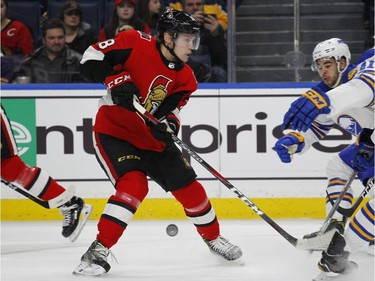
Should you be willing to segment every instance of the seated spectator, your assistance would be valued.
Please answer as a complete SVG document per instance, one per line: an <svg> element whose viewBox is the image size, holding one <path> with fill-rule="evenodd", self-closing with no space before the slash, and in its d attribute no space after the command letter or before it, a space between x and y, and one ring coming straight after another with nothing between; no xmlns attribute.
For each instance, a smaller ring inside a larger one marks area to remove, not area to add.
<svg viewBox="0 0 375 281"><path fill-rule="evenodd" d="M34 52L22 63L20 71L17 74L17 76L29 76L31 83L72 83L85 82L79 71L82 55L65 45L65 32L64 25L57 19L49 19L43 27L42 34L43 45Z"/></svg>
<svg viewBox="0 0 375 281"><path fill-rule="evenodd" d="M222 1L218 0L205 0L207 1L202 1L203 9L204 14L211 14L216 15L216 17L218 21L224 30L227 30L228 26L228 15L226 11L226 7L221 6L224 5ZM181 0L171 0L166 2L170 3L166 5L170 8L178 10L183 10L183 1Z"/></svg>
<svg viewBox="0 0 375 281"><path fill-rule="evenodd" d="M193 51L188 62L197 75L197 67L200 64L208 65L211 69L210 77L207 81L197 81L200 82L227 82L227 74L226 70L227 66L227 48L224 29L219 23L215 15L211 14L203 14L203 0L182 0L182 9L192 15L201 25L200 32L200 45L198 50ZM203 69L200 65L199 70ZM207 77L209 76L205 75L203 76Z"/></svg>
<svg viewBox="0 0 375 281"><path fill-rule="evenodd" d="M137 17L141 19L149 26L150 30L150 34L154 36L156 32L155 28L160 16L161 10L161 4L160 0L137 0L136 7L136 9Z"/></svg>
<svg viewBox="0 0 375 281"><path fill-rule="evenodd" d="M10 83L12 82L13 77L14 73L13 68L14 63L12 58L9 56L5 56L1 51L0 55L1 73L1 84Z"/></svg>
<svg viewBox="0 0 375 281"><path fill-rule="evenodd" d="M79 4L75 1L67 1L62 8L59 18L64 24L65 28L65 44L69 46L72 49L82 54L92 44L97 43L97 37L94 31L89 24L83 21L83 13L81 8Z"/></svg>
<svg viewBox="0 0 375 281"><path fill-rule="evenodd" d="M23 23L19 21L7 18L8 4L8 0L1 0L1 46L4 56L10 56L17 55L26 56L30 54L33 50L33 40L32 35L29 28Z"/></svg>
<svg viewBox="0 0 375 281"><path fill-rule="evenodd" d="M128 25L137 30L139 30L149 34L150 30L149 26L143 21L136 16L136 5L135 0L115 0L115 4L112 16L108 23L105 27L100 30L98 40L100 41L104 41L108 39L112 38L116 35L116 31L118 27L124 25Z"/></svg>

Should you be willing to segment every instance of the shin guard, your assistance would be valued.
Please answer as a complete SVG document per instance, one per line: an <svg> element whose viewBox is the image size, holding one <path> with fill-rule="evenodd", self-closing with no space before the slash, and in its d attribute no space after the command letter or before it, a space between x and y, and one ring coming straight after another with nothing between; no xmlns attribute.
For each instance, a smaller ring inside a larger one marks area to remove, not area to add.
<svg viewBox="0 0 375 281"><path fill-rule="evenodd" d="M196 227L198 232L202 238L209 240L215 239L219 236L220 232L219 224L214 210L210 202L202 185L198 181L193 181L192 183L178 190L171 192L174 196L182 205L187 216L193 223Z"/></svg>
<svg viewBox="0 0 375 281"><path fill-rule="evenodd" d="M139 206L148 193L148 185L146 176L141 171L131 171L122 176L116 183L116 193L110 197L107 203L99 221L98 226L99 233L98 233L97 238L105 247L110 248L117 243L118 240L122 235Z"/></svg>
<svg viewBox="0 0 375 281"><path fill-rule="evenodd" d="M45 172L38 167L31 167L27 165L23 162L19 156L12 156L1 161L2 168L1 171L1 177L7 181L16 183L24 188L30 192L34 196L46 201L56 197L64 192L65 188L60 185Z"/></svg>

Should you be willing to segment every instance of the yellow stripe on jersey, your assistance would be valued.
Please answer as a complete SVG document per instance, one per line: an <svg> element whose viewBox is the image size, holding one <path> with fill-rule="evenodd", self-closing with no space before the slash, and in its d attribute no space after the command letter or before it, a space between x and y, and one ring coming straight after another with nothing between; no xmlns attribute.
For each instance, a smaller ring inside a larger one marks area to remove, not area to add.
<svg viewBox="0 0 375 281"><path fill-rule="evenodd" d="M352 221L350 224L353 230L354 229L357 233L358 234L368 241L373 240L374 238L366 233L360 228L356 222L357 221Z"/></svg>
<svg viewBox="0 0 375 281"><path fill-rule="evenodd" d="M359 225L358 225L356 220L352 220L350 223L350 227L360 236L367 240L368 241L372 240L375 238L371 236L364 232Z"/></svg>
<svg viewBox="0 0 375 281"><path fill-rule="evenodd" d="M331 187L329 186L336 185L342 185L344 186L347 182L348 181L338 178L332 178L334 179L330 179L329 182L328 186Z"/></svg>
<svg viewBox="0 0 375 281"><path fill-rule="evenodd" d="M326 204L330 204L332 199L333 200L335 201L338 198L340 194L333 194L328 197L326 197ZM349 194L347 194L343 197L342 201L343 200L347 201L351 203L353 202L353 195Z"/></svg>
<svg viewBox="0 0 375 281"><path fill-rule="evenodd" d="M350 229L352 230L359 236L363 239L369 241L374 239L374 235L369 231L362 225L360 225L364 223L368 224L370 221L371 227L373 227L374 221L374 215L373 211L368 202L362 207L360 211L349 224Z"/></svg>
<svg viewBox="0 0 375 281"><path fill-rule="evenodd" d="M361 74L363 75L360 75L358 79L362 80L364 82L368 85L369 85L372 90L374 90L374 80L369 77L365 76L367 75Z"/></svg>
<svg viewBox="0 0 375 281"><path fill-rule="evenodd" d="M372 212L371 211L368 206L370 205L367 204L365 205L364 205L362 210L369 219L373 222L374 222L374 213Z"/></svg>

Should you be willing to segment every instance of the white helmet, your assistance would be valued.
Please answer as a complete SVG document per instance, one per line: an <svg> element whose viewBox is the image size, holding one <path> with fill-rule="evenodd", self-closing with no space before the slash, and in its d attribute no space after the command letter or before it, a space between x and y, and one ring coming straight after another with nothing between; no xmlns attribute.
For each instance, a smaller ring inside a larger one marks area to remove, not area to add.
<svg viewBox="0 0 375 281"><path fill-rule="evenodd" d="M337 65L338 73L342 74L350 64L351 54L348 46L342 39L338 38L332 38L327 40L326 40L317 44L312 54L313 59L312 68L315 71L317 71L317 60L322 59L328 59L332 57L335 59ZM339 60L344 56L346 60L346 67L342 70L340 70Z"/></svg>

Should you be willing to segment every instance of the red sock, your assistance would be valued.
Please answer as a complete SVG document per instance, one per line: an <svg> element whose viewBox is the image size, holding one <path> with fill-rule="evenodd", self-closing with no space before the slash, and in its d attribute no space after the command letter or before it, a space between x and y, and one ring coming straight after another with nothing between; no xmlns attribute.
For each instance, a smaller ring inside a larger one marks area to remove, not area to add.
<svg viewBox="0 0 375 281"><path fill-rule="evenodd" d="M185 212L189 219L193 222L202 238L209 240L213 240L217 238L220 233L220 229L218 220L217 220L215 212L210 202L202 185L197 181L193 181L192 183L176 191L171 192L177 200L181 203L184 208Z"/></svg>
<svg viewBox="0 0 375 281"><path fill-rule="evenodd" d="M97 238L105 247L110 248L117 243L118 240L122 235L139 206L148 193L148 184L147 179L144 173L139 171L131 171L122 176L116 183L116 193L110 197L107 203L99 221L98 226L99 233L98 233Z"/></svg>
<svg viewBox="0 0 375 281"><path fill-rule="evenodd" d="M7 181L16 183L28 190L34 195L44 200L49 200L56 197L66 190L60 185L45 172L38 167L31 167L24 163L18 155L3 159L1 162L1 177Z"/></svg>

